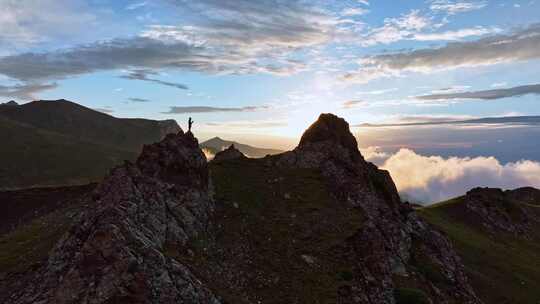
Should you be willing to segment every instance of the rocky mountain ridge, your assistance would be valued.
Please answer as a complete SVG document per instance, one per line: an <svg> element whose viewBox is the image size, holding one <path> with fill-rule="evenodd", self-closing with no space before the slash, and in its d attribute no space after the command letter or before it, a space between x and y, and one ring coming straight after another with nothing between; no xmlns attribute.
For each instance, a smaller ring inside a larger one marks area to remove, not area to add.
<svg viewBox="0 0 540 304"><path fill-rule="evenodd" d="M190 132L167 135L161 142L145 147L135 163L128 162L112 170L89 199L88 206L54 248L47 261L24 286L12 290L6 303L316 303L482 303L469 282L465 267L449 239L420 216L410 205L401 202L389 173L364 160L346 121L331 114L323 114L303 135L297 148L283 154L257 159L236 157L208 164L196 140Z"/></svg>
<svg viewBox="0 0 540 304"><path fill-rule="evenodd" d="M110 174L97 188L92 198L91 207L79 217L76 223L55 247L46 265L25 289L16 292L7 302L11 303L176 303L183 300L192 303L219 303L215 297L186 267L163 255L164 248L169 244L185 245L189 239L204 231L212 204L208 194L208 176L206 159L198 147L198 143L191 133L170 134L161 142L145 147L135 164L129 162L112 170Z"/></svg>

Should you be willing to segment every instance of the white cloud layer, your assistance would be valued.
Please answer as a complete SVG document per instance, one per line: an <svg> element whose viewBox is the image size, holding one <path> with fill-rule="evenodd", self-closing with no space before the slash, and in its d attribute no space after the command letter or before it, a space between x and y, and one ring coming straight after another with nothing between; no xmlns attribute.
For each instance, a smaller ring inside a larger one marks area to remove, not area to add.
<svg viewBox="0 0 540 304"><path fill-rule="evenodd" d="M364 157L369 161L381 163L386 156L386 159L381 167L389 171L399 191L408 198L422 203L433 203L462 195L474 187L496 187L506 189L511 189L526 186L540 187L540 162L525 160L503 164L493 157L460 158L456 157L445 158L438 156L422 156L409 149L403 149L392 155L385 154L373 148L362 150L367 153Z"/></svg>

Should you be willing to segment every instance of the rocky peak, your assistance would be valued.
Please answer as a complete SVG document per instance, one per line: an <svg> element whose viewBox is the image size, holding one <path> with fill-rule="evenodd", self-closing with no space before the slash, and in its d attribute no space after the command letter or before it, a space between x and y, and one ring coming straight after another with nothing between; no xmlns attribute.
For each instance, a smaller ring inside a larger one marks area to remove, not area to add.
<svg viewBox="0 0 540 304"><path fill-rule="evenodd" d="M433 229L419 217L409 205L401 202L394 183L389 173L364 160L358 149L356 140L350 131L348 123L343 119L331 114L322 114L319 118L304 134L297 148L280 156L278 166L289 168L313 168L319 170L324 177L333 196L361 211L364 216L363 228L349 238L346 245L357 264L353 276L360 279L351 283L351 290L343 292L343 303L395 303L393 292L399 285L401 280L421 282L428 287L432 303L481 303L468 283L464 268L450 242L444 235ZM444 284L430 282L429 276L421 273L418 261L432 265L434 272L443 277Z"/></svg>
<svg viewBox="0 0 540 304"><path fill-rule="evenodd" d="M497 188L474 188L466 193L464 198L466 208L476 216L476 223L480 224L490 232L495 234L501 231L511 233L520 236L527 237L530 229L531 215L526 212L520 202L513 200L508 191L506 192Z"/></svg>
<svg viewBox="0 0 540 304"><path fill-rule="evenodd" d="M358 147L357 141L350 131L348 123L342 118L330 113L321 114L316 122L311 125L304 133L300 141L299 147L303 147L312 144L323 142L329 142L335 145L341 146L347 149L353 159L360 159L361 157Z"/></svg>
<svg viewBox="0 0 540 304"><path fill-rule="evenodd" d="M208 172L206 160L192 133L168 134L161 142L145 147L136 164L127 163L112 170L98 187L88 204L88 209L79 217L50 254L47 264L36 273L35 278L23 289L14 292L8 303L100 303L220 303L217 299L186 265L173 257L184 252L172 251L168 248L184 248L189 241L206 231L213 206L208 194Z"/></svg>
<svg viewBox="0 0 540 304"><path fill-rule="evenodd" d="M138 167L143 174L157 178L183 188L195 187L197 189L203 189L207 188L208 176L206 161L204 155L198 146L198 142L191 132L184 133L180 130L177 134L169 134L160 142L150 145L145 145L140 155L136 162Z"/></svg>
<svg viewBox="0 0 540 304"><path fill-rule="evenodd" d="M235 159L244 158L247 157L235 147L232 143L228 148L224 150L217 153L214 157L213 161L222 161Z"/></svg>

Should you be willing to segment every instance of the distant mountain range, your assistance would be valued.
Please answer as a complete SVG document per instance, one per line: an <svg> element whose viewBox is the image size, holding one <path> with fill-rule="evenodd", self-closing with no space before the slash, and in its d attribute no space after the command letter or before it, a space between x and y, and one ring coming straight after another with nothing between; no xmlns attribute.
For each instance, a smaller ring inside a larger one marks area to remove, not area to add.
<svg viewBox="0 0 540 304"><path fill-rule="evenodd" d="M540 116L513 116L511 117L491 117L474 119L466 120L442 121L429 121L423 122L401 123L379 124L371 124L367 123L358 125L356 126L363 127L383 127L406 126L425 126L434 125L469 124L515 124L536 125L540 125Z"/></svg>
<svg viewBox="0 0 540 304"><path fill-rule="evenodd" d="M257 158L263 157L267 155L272 155L279 154L285 151L274 149L260 148L247 145L232 141L225 140L218 137L214 137L200 144L200 147L208 150L212 153L215 154L227 148L233 144L238 150L248 157Z"/></svg>
<svg viewBox="0 0 540 304"><path fill-rule="evenodd" d="M96 111L66 100L45 101L41 100L19 105L13 101L0 105L0 141L2 145L0 152L0 189L18 188L22 187L79 184L100 180L111 168L125 160L133 160L138 154L143 144L149 144L160 140L168 133L176 133L181 129L174 120L159 121L143 119L121 119Z"/></svg>

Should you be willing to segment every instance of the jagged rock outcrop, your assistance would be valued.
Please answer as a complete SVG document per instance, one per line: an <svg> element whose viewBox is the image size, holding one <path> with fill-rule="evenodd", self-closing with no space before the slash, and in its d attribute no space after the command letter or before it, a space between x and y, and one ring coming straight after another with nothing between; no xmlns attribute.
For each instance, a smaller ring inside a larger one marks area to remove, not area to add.
<svg viewBox="0 0 540 304"><path fill-rule="evenodd" d="M495 234L499 232L507 232L519 237L529 238L533 223L540 223L540 219L532 212L527 211L522 203L526 203L533 204L536 200L539 190L532 188L522 188L514 190L504 191L497 188L475 188L467 192L464 198L464 206L470 218L474 218L475 223L483 226L489 232Z"/></svg>
<svg viewBox="0 0 540 304"><path fill-rule="evenodd" d="M214 156L213 161L223 161L235 159L243 158L247 157L235 147L232 143L228 148L224 150L219 152Z"/></svg>
<svg viewBox="0 0 540 304"><path fill-rule="evenodd" d="M181 247L206 229L209 215L212 209L212 203L208 196L208 176L207 163L192 133L169 134L161 143L146 146L135 164L127 163L112 170L108 177L97 188L89 208L57 245L51 254L47 264L37 275L28 287L13 294L10 303L219 303L216 297L197 278L188 267L168 256L167 246Z"/></svg>
<svg viewBox="0 0 540 304"><path fill-rule="evenodd" d="M447 238L418 217L410 206L401 203L395 186L388 172L379 169L374 165L365 161L358 150L356 140L350 132L346 121L331 114L323 114L304 134L297 148L281 157L278 165L287 167L318 168L326 178L334 195L364 212L366 219L362 229L349 239L347 245L357 261L355 279L351 286L341 291L340 303L368 303L373 304L396 303L394 292L397 279L415 281L427 288L432 303L481 303L469 284L462 264ZM434 273L438 276L439 283L429 275ZM423 265L429 265L430 270L422 272Z"/></svg>

